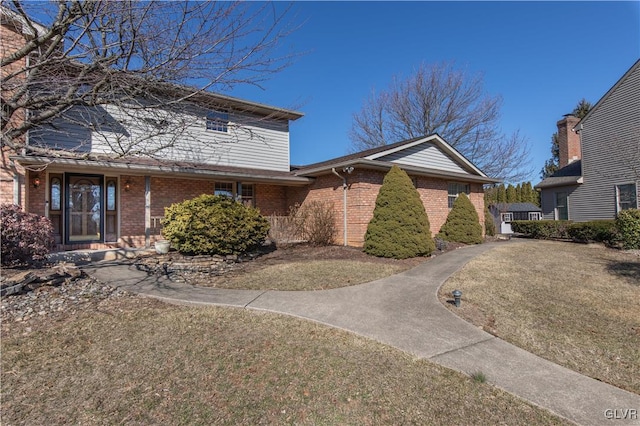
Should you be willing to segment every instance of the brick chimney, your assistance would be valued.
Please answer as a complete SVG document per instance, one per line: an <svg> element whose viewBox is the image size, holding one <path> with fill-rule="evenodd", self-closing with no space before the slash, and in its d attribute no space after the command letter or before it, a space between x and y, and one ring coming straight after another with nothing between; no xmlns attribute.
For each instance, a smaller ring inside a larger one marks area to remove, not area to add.
<svg viewBox="0 0 640 426"><path fill-rule="evenodd" d="M557 122L558 134L559 156L559 167L561 168L577 160L581 160L581 149L580 136L573 129L581 119L578 118L569 114L570 115L565 115L563 119Z"/></svg>

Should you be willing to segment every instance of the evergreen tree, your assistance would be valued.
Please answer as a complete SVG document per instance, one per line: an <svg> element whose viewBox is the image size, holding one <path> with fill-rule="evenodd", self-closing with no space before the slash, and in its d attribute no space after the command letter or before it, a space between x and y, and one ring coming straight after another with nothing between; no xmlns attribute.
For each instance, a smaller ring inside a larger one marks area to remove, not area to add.
<svg viewBox="0 0 640 426"><path fill-rule="evenodd" d="M516 201L514 201L519 203L523 201L522 196L522 187L520 183L518 183L515 188L516 196Z"/></svg>
<svg viewBox="0 0 640 426"><path fill-rule="evenodd" d="M445 241L458 242L468 244L477 244L482 243L482 227L479 222L479 217L473 205L465 193L461 193L455 201L452 209L448 215L445 223L437 236Z"/></svg>
<svg viewBox="0 0 640 426"><path fill-rule="evenodd" d="M507 201L506 189L504 185L505 184L500 184L497 189L497 202L500 203L506 203Z"/></svg>
<svg viewBox="0 0 640 426"><path fill-rule="evenodd" d="M410 178L402 169L394 165L386 175L377 197L372 219L368 225L364 243L364 252L376 256L400 259L428 255L435 249L435 244L431 234L429 220L419 195Z"/></svg>
<svg viewBox="0 0 640 426"><path fill-rule="evenodd" d="M510 183L506 189L506 202L508 203L512 203L517 202L516 199L516 191L515 187L511 184Z"/></svg>

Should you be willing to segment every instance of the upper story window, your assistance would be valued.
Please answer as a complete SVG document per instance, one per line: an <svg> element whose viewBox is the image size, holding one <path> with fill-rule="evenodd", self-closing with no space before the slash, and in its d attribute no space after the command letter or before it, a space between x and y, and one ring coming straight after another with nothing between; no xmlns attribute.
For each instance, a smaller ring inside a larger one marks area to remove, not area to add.
<svg viewBox="0 0 640 426"><path fill-rule="evenodd" d="M448 183L448 208L451 209L455 201L460 193L470 194L470 185L462 183L454 183Z"/></svg>
<svg viewBox="0 0 640 426"><path fill-rule="evenodd" d="M228 133L229 116L228 112L216 111L210 111L206 117L206 129L208 130Z"/></svg>
<svg viewBox="0 0 640 426"><path fill-rule="evenodd" d="M638 207L637 202L637 189L635 184L631 183L631 184L616 185L617 205L617 212L624 210Z"/></svg>

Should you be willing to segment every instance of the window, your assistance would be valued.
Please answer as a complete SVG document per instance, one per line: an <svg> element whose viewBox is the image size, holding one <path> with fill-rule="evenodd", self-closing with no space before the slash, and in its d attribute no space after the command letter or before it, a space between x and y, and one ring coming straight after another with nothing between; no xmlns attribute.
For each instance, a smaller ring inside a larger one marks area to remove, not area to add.
<svg viewBox="0 0 640 426"><path fill-rule="evenodd" d="M228 133L229 114L225 112L216 111L212 111L207 114L206 119L206 129L208 130Z"/></svg>
<svg viewBox="0 0 640 426"><path fill-rule="evenodd" d="M566 192L559 192L555 194L555 220L569 220L568 209L568 197Z"/></svg>
<svg viewBox="0 0 640 426"><path fill-rule="evenodd" d="M633 208L637 208L637 190L635 184L625 184L621 185L616 185L617 201L617 212L624 210Z"/></svg>
<svg viewBox="0 0 640 426"><path fill-rule="evenodd" d="M529 212L528 215L528 220L541 220L542 217L540 212Z"/></svg>
<svg viewBox="0 0 640 426"><path fill-rule="evenodd" d="M501 213L501 221L505 223L509 223L513 221L513 213L509 212L505 213Z"/></svg>
<svg viewBox="0 0 640 426"><path fill-rule="evenodd" d="M242 203L247 206L254 206L254 186L250 184L245 184L237 183L240 190L239 198Z"/></svg>
<svg viewBox="0 0 640 426"><path fill-rule="evenodd" d="M53 177L51 180L50 189L51 192L50 197L51 202L50 206L50 210L58 211L61 210L61 190L62 186L61 183L61 179L57 177Z"/></svg>
<svg viewBox="0 0 640 426"><path fill-rule="evenodd" d="M217 195L221 195L233 198L234 194L233 183L227 182L216 182L214 186L214 194Z"/></svg>
<svg viewBox="0 0 640 426"><path fill-rule="evenodd" d="M469 194L470 192L470 185L461 183L448 183L448 208L451 209L455 201L460 193L464 193Z"/></svg>

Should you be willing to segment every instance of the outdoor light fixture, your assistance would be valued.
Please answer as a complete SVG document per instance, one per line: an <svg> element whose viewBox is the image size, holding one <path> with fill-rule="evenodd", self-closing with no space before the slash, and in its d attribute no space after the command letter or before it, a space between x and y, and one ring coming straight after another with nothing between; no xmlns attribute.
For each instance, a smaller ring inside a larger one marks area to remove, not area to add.
<svg viewBox="0 0 640 426"><path fill-rule="evenodd" d="M460 307L461 297L462 293L461 291L456 289L456 290L453 291L452 294L454 298L454 302L456 307Z"/></svg>
<svg viewBox="0 0 640 426"><path fill-rule="evenodd" d="M39 175L36 175L33 179L32 184L33 182L33 187L37 189L40 186L41 182Z"/></svg>
<svg viewBox="0 0 640 426"><path fill-rule="evenodd" d="M127 179L124 184L124 189L127 193L128 192L131 190L132 184L130 180L128 179Z"/></svg>

